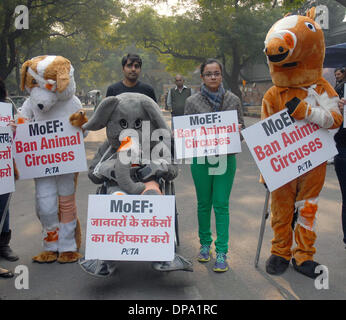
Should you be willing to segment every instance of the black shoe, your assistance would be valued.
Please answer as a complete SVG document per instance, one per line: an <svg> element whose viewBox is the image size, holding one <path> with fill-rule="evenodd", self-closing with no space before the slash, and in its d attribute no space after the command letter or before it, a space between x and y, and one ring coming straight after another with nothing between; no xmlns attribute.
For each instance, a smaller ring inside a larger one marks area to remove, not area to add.
<svg viewBox="0 0 346 320"><path fill-rule="evenodd" d="M11 237L11 230L8 231L10 232L2 232L0 236L0 256L4 258L9 261L17 261L19 258L12 250L9 245Z"/></svg>
<svg viewBox="0 0 346 320"><path fill-rule="evenodd" d="M289 261L279 256L274 255L272 254L268 259L266 262L266 272L272 275L280 275L284 273L288 267L289 265Z"/></svg>
<svg viewBox="0 0 346 320"><path fill-rule="evenodd" d="M311 260L304 261L299 267L297 264L295 259L293 257L292 262L292 264L294 268L296 271L305 275L310 278L315 279L323 272L322 269L319 273L315 273L316 268L321 264Z"/></svg>
<svg viewBox="0 0 346 320"><path fill-rule="evenodd" d="M4 269L0 267L0 278L11 278L15 275L12 272L6 269Z"/></svg>

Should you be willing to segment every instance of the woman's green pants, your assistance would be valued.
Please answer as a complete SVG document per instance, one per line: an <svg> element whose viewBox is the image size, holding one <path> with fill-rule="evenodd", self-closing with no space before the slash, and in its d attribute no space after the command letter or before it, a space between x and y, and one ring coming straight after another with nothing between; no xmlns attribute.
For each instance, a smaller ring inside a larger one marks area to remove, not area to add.
<svg viewBox="0 0 346 320"><path fill-rule="evenodd" d="M216 253L228 253L229 229L229 199L236 169L236 157L233 153L232 155L222 156L225 160L226 167L222 174L218 174L217 169L215 174L211 174L210 169L215 169L218 165L221 166L221 164L209 164L207 157L204 164L199 164L198 158L194 158L191 167L191 171L196 190L197 199L198 221L200 244L203 245L211 245L212 241L211 222L211 209L214 208L217 239L215 240Z"/></svg>

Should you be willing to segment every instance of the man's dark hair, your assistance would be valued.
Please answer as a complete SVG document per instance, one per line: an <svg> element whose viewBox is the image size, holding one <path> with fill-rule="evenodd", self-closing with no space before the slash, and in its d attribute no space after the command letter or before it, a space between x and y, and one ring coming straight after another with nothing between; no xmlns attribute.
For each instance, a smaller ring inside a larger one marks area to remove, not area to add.
<svg viewBox="0 0 346 320"><path fill-rule="evenodd" d="M221 63L217 60L212 58L209 58L201 64L200 71L201 75L203 75L204 70L206 66L206 65L214 63L217 63L219 66L222 74L223 72L223 68Z"/></svg>
<svg viewBox="0 0 346 320"><path fill-rule="evenodd" d="M336 71L340 71L340 72L345 74L346 68L344 67L338 67L334 70L334 74Z"/></svg>
<svg viewBox="0 0 346 320"><path fill-rule="evenodd" d="M130 53L128 54L122 58L122 68L123 66L123 69L129 59L130 63L138 62L139 66L142 67L142 60L139 55L135 54L132 54Z"/></svg>
<svg viewBox="0 0 346 320"><path fill-rule="evenodd" d="M6 87L4 81L3 82L2 78L0 78L0 100L1 102L5 101L7 96Z"/></svg>

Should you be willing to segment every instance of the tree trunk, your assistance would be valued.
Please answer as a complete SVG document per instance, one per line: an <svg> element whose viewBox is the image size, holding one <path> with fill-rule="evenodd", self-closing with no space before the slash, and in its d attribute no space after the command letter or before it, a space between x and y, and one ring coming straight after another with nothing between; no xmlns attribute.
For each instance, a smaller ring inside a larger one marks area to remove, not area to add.
<svg viewBox="0 0 346 320"><path fill-rule="evenodd" d="M232 68L230 74L224 67L224 79L227 85L235 95L237 95L241 101L242 103L242 94L239 87L239 80L240 70L241 68L239 56L235 46L233 47L232 64ZM223 64L224 66L226 65L226 61L225 57L222 57Z"/></svg>

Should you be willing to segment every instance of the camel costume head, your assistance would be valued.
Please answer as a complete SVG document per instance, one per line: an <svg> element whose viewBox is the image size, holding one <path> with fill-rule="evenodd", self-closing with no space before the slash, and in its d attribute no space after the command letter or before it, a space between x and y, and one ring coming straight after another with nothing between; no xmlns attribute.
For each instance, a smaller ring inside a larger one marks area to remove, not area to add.
<svg viewBox="0 0 346 320"><path fill-rule="evenodd" d="M279 87L302 87L309 86L313 84L322 77L322 73L325 50L324 37L323 32L319 24L314 21L315 15L315 7L308 11L306 16L292 15L286 16L275 23L268 32L265 41L265 47L264 51L266 55L273 83Z"/></svg>
<svg viewBox="0 0 346 320"><path fill-rule="evenodd" d="M22 67L21 72L21 90L25 89L29 92L35 106L41 110L41 112L48 112L56 102L60 100L66 100L72 97L75 93L76 87L73 75L74 70L69 60L61 56L49 56L45 55L43 56L39 56L25 62Z"/></svg>

